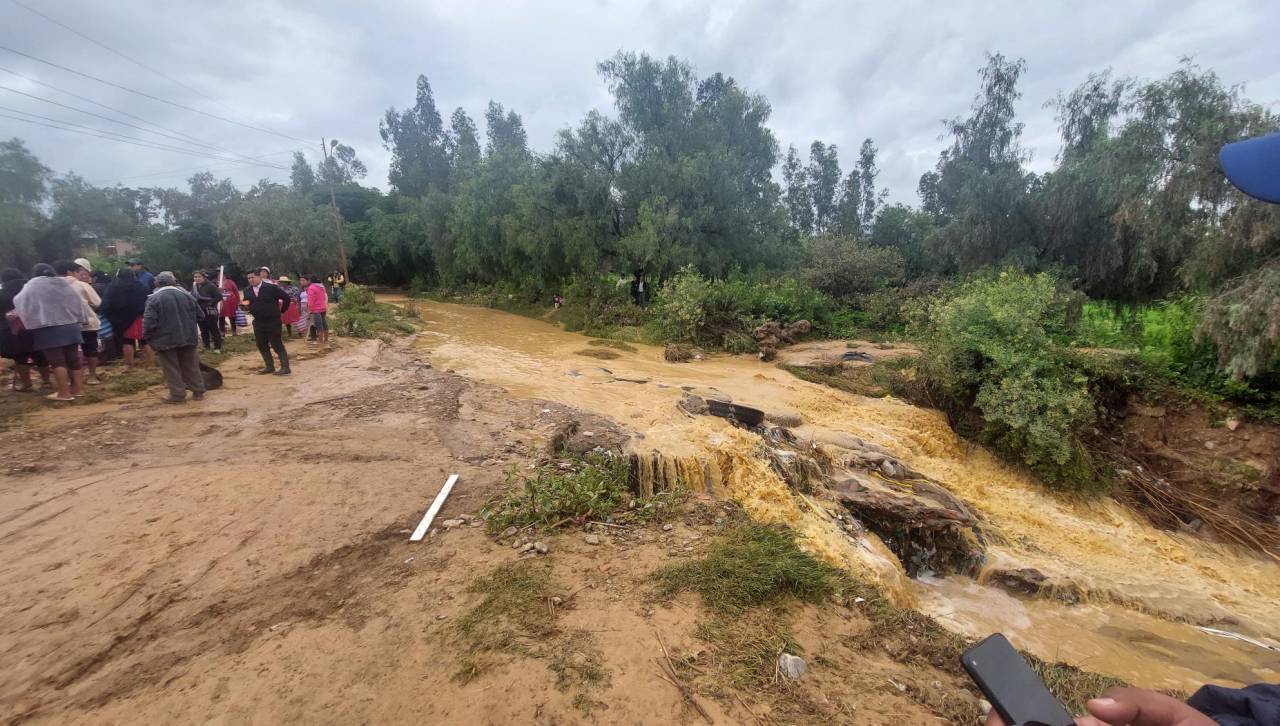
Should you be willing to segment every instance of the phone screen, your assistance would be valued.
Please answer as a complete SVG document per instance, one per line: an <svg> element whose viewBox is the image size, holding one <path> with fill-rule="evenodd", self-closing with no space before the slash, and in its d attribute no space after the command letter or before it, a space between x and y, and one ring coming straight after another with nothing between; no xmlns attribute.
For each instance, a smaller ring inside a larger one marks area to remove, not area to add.
<svg viewBox="0 0 1280 726"><path fill-rule="evenodd" d="M963 667L1009 726L1019 726L1023 724L1043 724L1047 726L1073 726L1074 719L1049 691L1036 673L1003 635L996 633L968 649L961 657Z"/></svg>

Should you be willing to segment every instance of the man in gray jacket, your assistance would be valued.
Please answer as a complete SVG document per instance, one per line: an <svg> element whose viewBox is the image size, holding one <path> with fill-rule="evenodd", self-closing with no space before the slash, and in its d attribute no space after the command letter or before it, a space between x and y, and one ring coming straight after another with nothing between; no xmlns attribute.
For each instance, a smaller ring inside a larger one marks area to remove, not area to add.
<svg viewBox="0 0 1280 726"><path fill-rule="evenodd" d="M156 290L147 300L143 318L143 335L155 352L170 392L165 401L169 403L185 403L187 389L191 391L193 400L203 400L205 389L196 347L198 340L198 325L203 315L199 305L192 295L178 286L174 273L166 271L155 276Z"/></svg>

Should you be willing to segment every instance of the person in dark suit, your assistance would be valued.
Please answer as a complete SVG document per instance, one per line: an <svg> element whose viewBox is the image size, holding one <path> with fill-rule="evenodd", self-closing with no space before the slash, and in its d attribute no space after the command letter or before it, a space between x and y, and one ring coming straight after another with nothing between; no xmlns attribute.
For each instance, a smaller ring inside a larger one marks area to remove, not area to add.
<svg viewBox="0 0 1280 726"><path fill-rule="evenodd" d="M248 273L249 286L242 292L253 320L253 326L256 343L265 365L258 374L289 375L291 371L287 352L282 339L282 313L287 310L291 302L290 296L273 283L267 281L257 271ZM272 349L279 358L280 366L278 370L272 357Z"/></svg>

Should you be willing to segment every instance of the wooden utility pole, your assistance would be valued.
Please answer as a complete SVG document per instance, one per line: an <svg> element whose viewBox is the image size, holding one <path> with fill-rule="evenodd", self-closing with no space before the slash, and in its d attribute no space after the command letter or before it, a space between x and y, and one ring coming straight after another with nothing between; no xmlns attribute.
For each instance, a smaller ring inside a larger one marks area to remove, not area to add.
<svg viewBox="0 0 1280 726"><path fill-rule="evenodd" d="M347 282L351 281L348 270L347 255L346 257L342 233L341 217L336 202L336 196L332 179L330 179L331 207L333 212L341 263L341 270L343 277ZM322 152L326 163L328 160L328 146L322 136Z"/></svg>

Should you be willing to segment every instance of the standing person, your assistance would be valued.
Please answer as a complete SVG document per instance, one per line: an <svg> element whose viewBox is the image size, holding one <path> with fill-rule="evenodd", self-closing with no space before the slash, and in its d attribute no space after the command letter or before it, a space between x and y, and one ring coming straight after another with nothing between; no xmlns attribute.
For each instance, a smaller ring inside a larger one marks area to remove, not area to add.
<svg viewBox="0 0 1280 726"><path fill-rule="evenodd" d="M31 332L35 350L44 354L51 368L57 390L47 399L68 402L80 394L83 384L80 350L82 340L81 327L86 321L83 299L63 280L58 278L52 265L40 263L33 268L32 277L14 299L15 309L23 324Z"/></svg>
<svg viewBox="0 0 1280 726"><path fill-rule="evenodd" d="M300 291L297 299L298 301L300 314L299 319L295 325L298 334L300 338L309 335L308 343L314 342L315 338L315 334L310 325L309 294L308 296L309 280L304 276L300 276L298 287Z"/></svg>
<svg viewBox="0 0 1280 726"><path fill-rule="evenodd" d="M137 258L129 259L127 263L134 274L137 281L142 284L149 294L155 287L154 275L146 268L141 259Z"/></svg>
<svg viewBox="0 0 1280 726"><path fill-rule="evenodd" d="M10 268L0 272L0 343L0 355L14 362L15 372L11 385L13 390L17 392L31 391L34 387L30 373L32 365L38 369L46 385L49 383L49 371L43 354L35 352L32 333L19 323L16 311L11 320L9 313L15 310L14 299L21 291L27 281L26 276L16 269Z"/></svg>
<svg viewBox="0 0 1280 726"><path fill-rule="evenodd" d="M226 333L228 318L230 321L230 336L238 336L237 330L236 315L239 310L241 299L239 288L230 277L226 277L223 282L221 293L222 299L220 311L219 329L221 333Z"/></svg>
<svg viewBox="0 0 1280 726"><path fill-rule="evenodd" d="M334 297L334 301L340 301L345 293L346 279L340 270L339 271L334 273L334 288L335 286Z"/></svg>
<svg viewBox="0 0 1280 726"><path fill-rule="evenodd" d="M287 333L288 337L292 339L294 332L294 327L301 317L300 292L288 275L280 276L277 285L290 297L291 303L287 310L282 313L281 322Z"/></svg>
<svg viewBox="0 0 1280 726"><path fill-rule="evenodd" d="M186 399L186 391L191 390L193 400L202 400L206 392L197 351L197 328L206 317L205 311L193 296L177 286L177 279L172 272L165 271L156 276L157 289L147 300L143 320L144 336L156 352L170 395L163 400L168 403L183 403Z"/></svg>
<svg viewBox="0 0 1280 726"><path fill-rule="evenodd" d="M264 368L260 370L259 374L289 375L291 373L287 351L282 340L281 319L282 313L290 307L291 299L279 287L263 279L259 272L250 272L249 277L249 287L243 292L253 318L253 326L256 344L264 362ZM277 370L271 354L273 349L280 360L280 368Z"/></svg>
<svg viewBox="0 0 1280 726"><path fill-rule="evenodd" d="M104 295L100 310L110 323L116 345L120 350L129 369L134 369L137 343L142 339L142 316L145 310L148 293L146 289L136 278L132 269L120 269Z"/></svg>
<svg viewBox="0 0 1280 726"><path fill-rule="evenodd" d="M85 380L86 385L101 385L97 372L98 360L98 339L100 324L97 312L101 304L101 300L98 294L88 282L90 272L78 262L57 262L54 271L65 279L78 294L82 300L87 321L82 325L81 332L82 337L81 351L87 373Z"/></svg>
<svg viewBox="0 0 1280 726"><path fill-rule="evenodd" d="M222 296L216 284L202 271L196 271L193 276L192 295L199 305L202 313L199 323L199 328L204 350L210 350L211 342L213 351L217 354L222 354L222 334L219 328L219 310L222 300Z"/></svg>
<svg viewBox="0 0 1280 726"><path fill-rule="evenodd" d="M325 345L328 341L327 313L328 301L327 292L318 275L311 275L310 284L307 291L307 298L312 330L316 332L320 344Z"/></svg>

